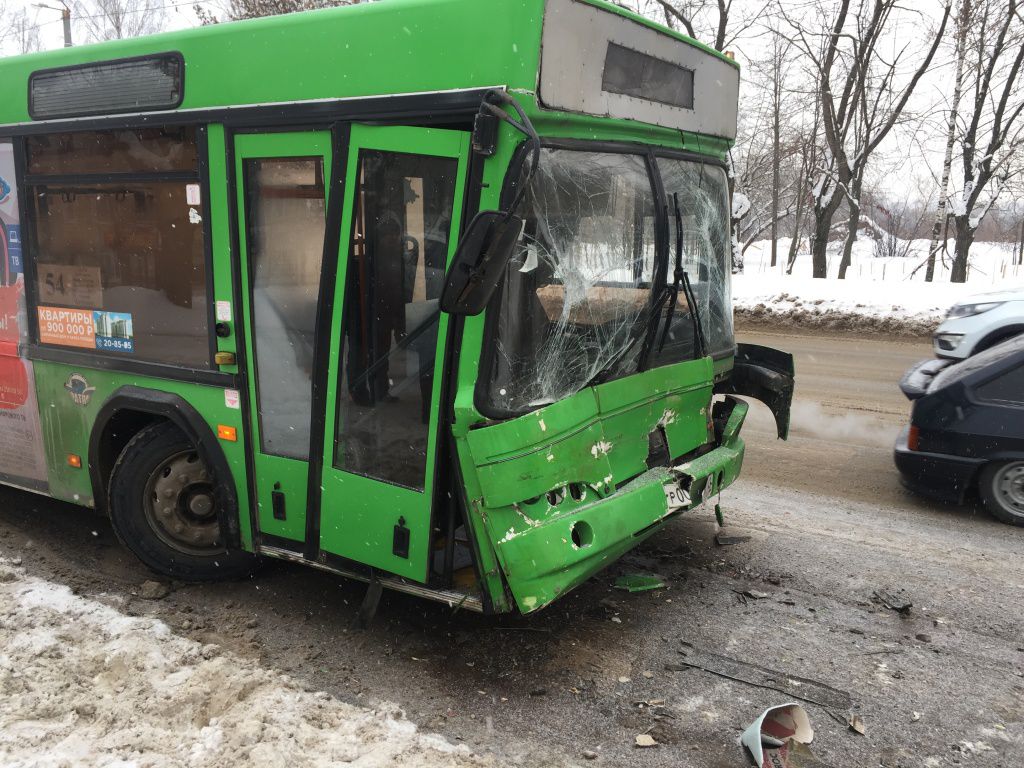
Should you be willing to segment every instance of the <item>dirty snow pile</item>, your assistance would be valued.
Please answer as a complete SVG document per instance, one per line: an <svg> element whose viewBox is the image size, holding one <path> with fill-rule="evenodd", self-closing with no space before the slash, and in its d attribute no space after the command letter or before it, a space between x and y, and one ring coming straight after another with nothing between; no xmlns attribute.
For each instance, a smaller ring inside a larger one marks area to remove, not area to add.
<svg viewBox="0 0 1024 768"><path fill-rule="evenodd" d="M738 319L759 322L779 320L801 326L845 330L885 331L915 335L929 335L953 304L970 296L1016 287L1024 287L1024 267L1013 264L1012 244L976 243L972 249L971 266L966 284L949 283L949 265L939 261L934 282L925 283L923 268L915 272L928 250L929 242L923 240L906 243L906 257L876 257L872 240L862 237L856 242L846 280L837 279L841 243L829 251L828 278L812 279L811 255L807 253L798 254L792 274L785 274L790 240L783 237L778 244L778 264L770 267L770 241L755 242L746 250L744 272L733 276L733 296Z"/></svg>
<svg viewBox="0 0 1024 768"><path fill-rule="evenodd" d="M435 736L423 735L394 708L368 709L345 704L324 693L308 693L286 676L259 668L252 662L173 634L165 624L154 619L129 617L104 604L75 595L65 587L27 576L10 561L0 559L0 766L96 766L100 768L209 768L250 764L264 768L335 765L458 768L494 764Z"/></svg>

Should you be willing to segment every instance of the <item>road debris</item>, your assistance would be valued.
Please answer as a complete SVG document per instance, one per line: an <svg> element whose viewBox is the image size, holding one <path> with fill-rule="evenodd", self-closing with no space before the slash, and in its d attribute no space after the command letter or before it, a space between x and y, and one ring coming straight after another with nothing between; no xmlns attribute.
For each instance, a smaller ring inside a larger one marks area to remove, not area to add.
<svg viewBox="0 0 1024 768"><path fill-rule="evenodd" d="M664 580L658 576L653 574L649 574L631 573L633 574L625 574L617 578L614 583L615 588L624 590L632 593L641 592L664 588Z"/></svg>
<svg viewBox="0 0 1024 768"><path fill-rule="evenodd" d="M649 748L658 746L658 742L651 735L644 733L645 734L640 734L635 737L635 745L639 748Z"/></svg>
<svg viewBox="0 0 1024 768"><path fill-rule="evenodd" d="M714 541L717 546L730 546L746 542L750 540L750 536L746 536L734 534L731 528L725 527L719 527L714 536Z"/></svg>
<svg viewBox="0 0 1024 768"><path fill-rule="evenodd" d="M159 600L167 597L170 593L170 587L163 583L151 580L147 580L140 586L138 595L141 599L152 600Z"/></svg>
<svg viewBox="0 0 1024 768"><path fill-rule="evenodd" d="M864 735L866 732L866 726L862 718L856 714L849 716L848 723L849 728L860 735Z"/></svg>
<svg viewBox="0 0 1024 768"><path fill-rule="evenodd" d="M586 749L581 752L582 757L586 760L594 760L598 757L598 753L594 750Z"/></svg>
<svg viewBox="0 0 1024 768"><path fill-rule="evenodd" d="M692 645L686 644L680 652L684 657L681 664L666 664L665 669L669 671L683 671L690 668L696 668L714 675L753 686L778 691L794 698L828 708L840 710L848 709L852 702L850 694L815 680L801 677L725 656L695 649Z"/></svg>
<svg viewBox="0 0 1024 768"><path fill-rule="evenodd" d="M758 768L794 768L798 765L810 765L802 759L798 764L791 759L797 745L808 745L813 741L814 733L805 710L795 702L768 708L745 730L740 738L741 744L746 747L754 759Z"/></svg>
<svg viewBox="0 0 1024 768"><path fill-rule="evenodd" d="M873 597L884 606L903 615L909 614L913 604L911 600L907 597L904 590L900 589L895 594L884 590L877 590L873 593Z"/></svg>
<svg viewBox="0 0 1024 768"><path fill-rule="evenodd" d="M771 596L770 594L762 591L751 589L744 590L732 590L737 594L744 598L755 600L767 599Z"/></svg>

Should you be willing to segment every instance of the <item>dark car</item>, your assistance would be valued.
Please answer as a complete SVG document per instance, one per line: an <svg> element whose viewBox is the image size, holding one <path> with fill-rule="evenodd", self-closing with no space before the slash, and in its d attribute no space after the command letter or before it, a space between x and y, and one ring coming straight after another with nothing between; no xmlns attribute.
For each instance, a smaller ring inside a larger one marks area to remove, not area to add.
<svg viewBox="0 0 1024 768"><path fill-rule="evenodd" d="M948 360L929 360L918 364L907 372L900 384L901 390L913 403L911 422L898 439L895 449L895 461L905 485L924 494L960 503L976 492L994 516L1006 523L1024 526L1024 336L1018 336L960 362Z"/></svg>

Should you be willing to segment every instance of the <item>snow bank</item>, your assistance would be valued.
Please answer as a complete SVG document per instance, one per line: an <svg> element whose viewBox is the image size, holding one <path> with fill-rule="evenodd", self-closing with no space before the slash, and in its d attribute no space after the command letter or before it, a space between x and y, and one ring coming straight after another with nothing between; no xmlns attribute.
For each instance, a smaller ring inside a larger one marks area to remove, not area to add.
<svg viewBox="0 0 1024 768"><path fill-rule="evenodd" d="M738 318L757 321L784 320L811 327L862 329L920 334L930 333L954 303L971 295L1024 285L1024 267L1014 265L1010 244L975 243L967 283L955 284L949 282L949 265L938 261L935 282L924 282L924 267L914 273L926 255L930 244L924 239L907 244L908 258L874 258L874 241L864 236L856 242L846 280L837 279L841 243L833 244L829 252L828 279L813 279L810 253L799 254L791 274L786 275L785 266L790 242L788 238L780 239L778 247L779 262L775 268L770 266L770 241L760 241L751 245L746 252L744 274L733 276L733 295Z"/></svg>
<svg viewBox="0 0 1024 768"><path fill-rule="evenodd" d="M366 709L345 704L324 693L308 693L286 676L260 668L255 663L178 636L159 620L129 617L97 601L75 596L68 588L28 576L0 558L0 765L21 767L90 765L99 768L209 768L249 764L269 768L327 767L342 764L364 767L457 768L493 765L493 761L474 756L464 747L454 747L439 737L422 734L394 708Z"/></svg>

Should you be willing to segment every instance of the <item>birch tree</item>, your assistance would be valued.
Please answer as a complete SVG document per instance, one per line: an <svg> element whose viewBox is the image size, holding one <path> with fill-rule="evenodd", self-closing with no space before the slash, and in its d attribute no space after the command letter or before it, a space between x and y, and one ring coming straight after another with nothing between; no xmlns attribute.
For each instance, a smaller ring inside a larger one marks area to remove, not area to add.
<svg viewBox="0 0 1024 768"><path fill-rule="evenodd" d="M950 208L955 227L955 248L951 274L951 282L966 282L970 250L979 226L1007 185L1024 173L1024 78L1020 73L1024 64L1024 22L1021 0L976 0L967 39L966 78L966 112L958 121L957 138L961 171L957 193L951 196Z"/></svg>
<svg viewBox="0 0 1024 768"><path fill-rule="evenodd" d="M944 152L944 158L939 186L936 215L933 223L925 277L926 282L933 282L937 252L946 243L942 234L946 219L947 195L952 163L952 156L956 133L957 120L961 98L967 33L970 26L972 14L972 0L961 0L956 20L953 91L948 116L946 133L947 139Z"/></svg>

